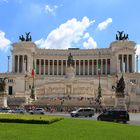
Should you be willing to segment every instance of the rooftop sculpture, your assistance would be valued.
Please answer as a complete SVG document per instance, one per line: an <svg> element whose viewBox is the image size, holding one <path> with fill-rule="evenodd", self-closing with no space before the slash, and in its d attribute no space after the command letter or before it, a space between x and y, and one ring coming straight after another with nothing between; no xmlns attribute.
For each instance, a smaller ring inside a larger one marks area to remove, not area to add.
<svg viewBox="0 0 140 140"><path fill-rule="evenodd" d="M116 34L116 40L128 40L129 38L128 39L128 34L125 34L124 31L118 31L117 30L118 34Z"/></svg>
<svg viewBox="0 0 140 140"><path fill-rule="evenodd" d="M26 37L22 36L24 35L19 36L19 40L24 41L32 41L32 38L29 31L28 33L26 32L25 31ZM30 36L29 37L29 35L30 35Z"/></svg>

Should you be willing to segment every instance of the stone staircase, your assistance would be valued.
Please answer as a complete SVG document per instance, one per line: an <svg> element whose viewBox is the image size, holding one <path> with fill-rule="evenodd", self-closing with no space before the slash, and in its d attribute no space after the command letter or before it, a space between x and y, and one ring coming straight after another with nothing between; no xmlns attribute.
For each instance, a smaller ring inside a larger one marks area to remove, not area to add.
<svg viewBox="0 0 140 140"><path fill-rule="evenodd" d="M7 103L9 107L14 106L21 106L26 103L26 97L20 97L8 96L7 99Z"/></svg>

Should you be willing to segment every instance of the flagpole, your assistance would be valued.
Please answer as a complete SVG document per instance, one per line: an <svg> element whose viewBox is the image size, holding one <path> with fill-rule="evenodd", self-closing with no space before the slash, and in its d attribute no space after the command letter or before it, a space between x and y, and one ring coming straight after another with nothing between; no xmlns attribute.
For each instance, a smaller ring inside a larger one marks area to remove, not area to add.
<svg viewBox="0 0 140 140"><path fill-rule="evenodd" d="M102 97L101 93L101 89L100 78L101 70L100 66L101 62L100 57L101 54L99 50L99 59L98 63L99 61L98 68L98 73L99 81L98 90L98 94L95 100L98 105L99 108L101 105L101 99L100 98Z"/></svg>
<svg viewBox="0 0 140 140"><path fill-rule="evenodd" d="M34 101L35 99L35 76L34 63L34 56L35 54L33 52L33 65L32 74L33 80L31 93L31 97Z"/></svg>
<svg viewBox="0 0 140 140"><path fill-rule="evenodd" d="M100 67L99 65L98 73L99 77L99 81L98 92L98 97L100 101L101 95L101 89L100 78L101 70L101 66ZM99 56L100 66L101 64L100 55L101 55L100 50L99 52Z"/></svg>

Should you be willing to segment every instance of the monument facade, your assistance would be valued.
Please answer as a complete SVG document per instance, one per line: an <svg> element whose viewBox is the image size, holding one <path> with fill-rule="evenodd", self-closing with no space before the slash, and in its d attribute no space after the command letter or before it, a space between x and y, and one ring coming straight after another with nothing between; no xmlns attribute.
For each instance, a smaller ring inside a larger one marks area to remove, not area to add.
<svg viewBox="0 0 140 140"><path fill-rule="evenodd" d="M8 86L8 98L24 98L28 100L31 94L31 90L33 85L32 69L35 69L34 86L35 86L36 96L37 99L41 98L52 97L60 97L69 96L74 98L78 97L91 98L96 98L98 93L98 85L99 81L98 77L99 75L98 67L100 64L100 82L102 90L102 97L105 105L112 106L115 102L115 92L111 87L116 84L116 75L121 79L122 73L125 81L125 89L124 93L126 102L130 105L131 108L140 108L140 75L138 72L138 67L136 70L134 65L138 65L138 61L135 60L135 54L136 50L135 48L136 42L128 40L128 35L123 34L123 32L116 35L116 41L113 41L107 48L89 49L71 48L63 50L64 49L40 49L32 40L31 36L29 36L30 32L26 33L26 37L20 36L21 41L12 44L12 71L10 72L0 74L1 78L7 77L8 79L7 88ZM71 76L73 78L67 78Z"/></svg>

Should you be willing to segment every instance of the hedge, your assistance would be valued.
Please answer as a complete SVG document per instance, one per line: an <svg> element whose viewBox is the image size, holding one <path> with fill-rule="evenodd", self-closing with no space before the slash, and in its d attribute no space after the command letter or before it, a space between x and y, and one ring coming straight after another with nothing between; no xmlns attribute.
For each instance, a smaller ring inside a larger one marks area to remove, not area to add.
<svg viewBox="0 0 140 140"><path fill-rule="evenodd" d="M27 115L23 114L24 115L20 114L0 114L0 122L4 122L19 123L24 123L39 124L50 124L54 122L59 121L63 119L65 118L59 116L55 116L39 115L33 115L25 114Z"/></svg>

